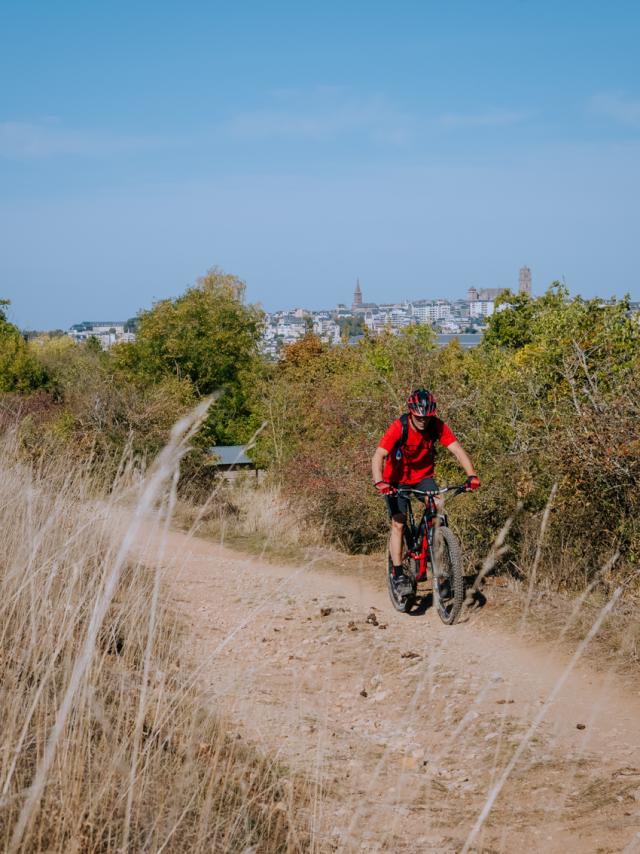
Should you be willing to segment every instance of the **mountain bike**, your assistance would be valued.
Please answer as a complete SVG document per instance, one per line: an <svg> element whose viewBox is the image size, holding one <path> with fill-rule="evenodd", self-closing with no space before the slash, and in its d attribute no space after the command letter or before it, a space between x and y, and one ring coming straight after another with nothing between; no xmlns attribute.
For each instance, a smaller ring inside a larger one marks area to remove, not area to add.
<svg viewBox="0 0 640 854"><path fill-rule="evenodd" d="M404 534L405 547L402 561L403 571L412 584L412 592L404 596L399 594L395 588L392 559L388 554L387 578L389 594L393 605L399 611L408 613L415 603L418 583L426 581L430 570L432 579L433 597L440 619L447 625L455 623L462 609L465 589L459 540L449 527L446 513L440 511L436 503L436 496L449 493L453 496L469 491L465 484L427 492L400 486L394 488L394 493L408 499L407 518ZM412 497L425 499L425 507L420 521L417 525L411 503Z"/></svg>

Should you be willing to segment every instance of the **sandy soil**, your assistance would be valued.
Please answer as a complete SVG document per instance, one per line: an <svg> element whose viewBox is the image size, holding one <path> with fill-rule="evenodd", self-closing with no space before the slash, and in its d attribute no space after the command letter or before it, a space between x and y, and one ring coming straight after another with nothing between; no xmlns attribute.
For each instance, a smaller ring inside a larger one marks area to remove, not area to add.
<svg viewBox="0 0 640 854"><path fill-rule="evenodd" d="M312 563L302 567L276 566L203 540L170 532L164 554L169 591L185 614L203 687L240 735L309 780L313 796L312 827L319 851L517 851L576 852L640 851L640 694L629 678L594 671L581 660L571 669L571 650L531 643L501 627L488 607L466 612L463 623L444 627L431 607L412 617L394 612L380 576L372 578L370 570L333 573Z"/></svg>

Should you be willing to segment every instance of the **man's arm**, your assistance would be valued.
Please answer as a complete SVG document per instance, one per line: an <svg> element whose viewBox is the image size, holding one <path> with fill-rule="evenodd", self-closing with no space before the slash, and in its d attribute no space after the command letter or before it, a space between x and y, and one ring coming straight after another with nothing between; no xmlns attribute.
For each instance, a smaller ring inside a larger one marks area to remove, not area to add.
<svg viewBox="0 0 640 854"><path fill-rule="evenodd" d="M470 458L458 440L457 440L447 446L447 449L454 455L466 474L470 477L475 475L475 470Z"/></svg>
<svg viewBox="0 0 640 854"><path fill-rule="evenodd" d="M374 453L371 464L373 481L375 484L383 480L383 470L384 464L389 453L387 450L379 446Z"/></svg>

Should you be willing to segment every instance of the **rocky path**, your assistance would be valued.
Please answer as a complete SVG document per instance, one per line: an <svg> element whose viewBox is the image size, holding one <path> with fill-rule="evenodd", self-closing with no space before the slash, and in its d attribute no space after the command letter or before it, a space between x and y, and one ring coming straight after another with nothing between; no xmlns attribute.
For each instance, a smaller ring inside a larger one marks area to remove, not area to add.
<svg viewBox="0 0 640 854"><path fill-rule="evenodd" d="M470 612L463 623L445 628L431 609L414 617L395 613L379 580L369 572L333 573L313 566L276 566L196 538L170 532L165 551L169 589L190 623L202 684L239 733L310 781L313 806L312 824L318 851L512 851L577 852L640 851L640 695L612 673L600 675L578 661L572 669L570 653L528 643L498 626L489 608Z"/></svg>

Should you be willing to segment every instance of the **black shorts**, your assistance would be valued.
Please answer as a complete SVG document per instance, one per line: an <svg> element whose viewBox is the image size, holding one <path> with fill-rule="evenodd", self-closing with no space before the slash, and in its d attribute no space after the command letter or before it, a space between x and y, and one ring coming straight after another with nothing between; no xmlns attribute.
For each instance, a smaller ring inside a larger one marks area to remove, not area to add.
<svg viewBox="0 0 640 854"><path fill-rule="evenodd" d="M396 495L385 495L385 501L390 519L398 515L406 516L409 498ZM439 488L434 478L428 477L415 484L398 484L398 486L406 490L413 488L423 491L434 491ZM423 496L416 496L419 500L423 500Z"/></svg>

